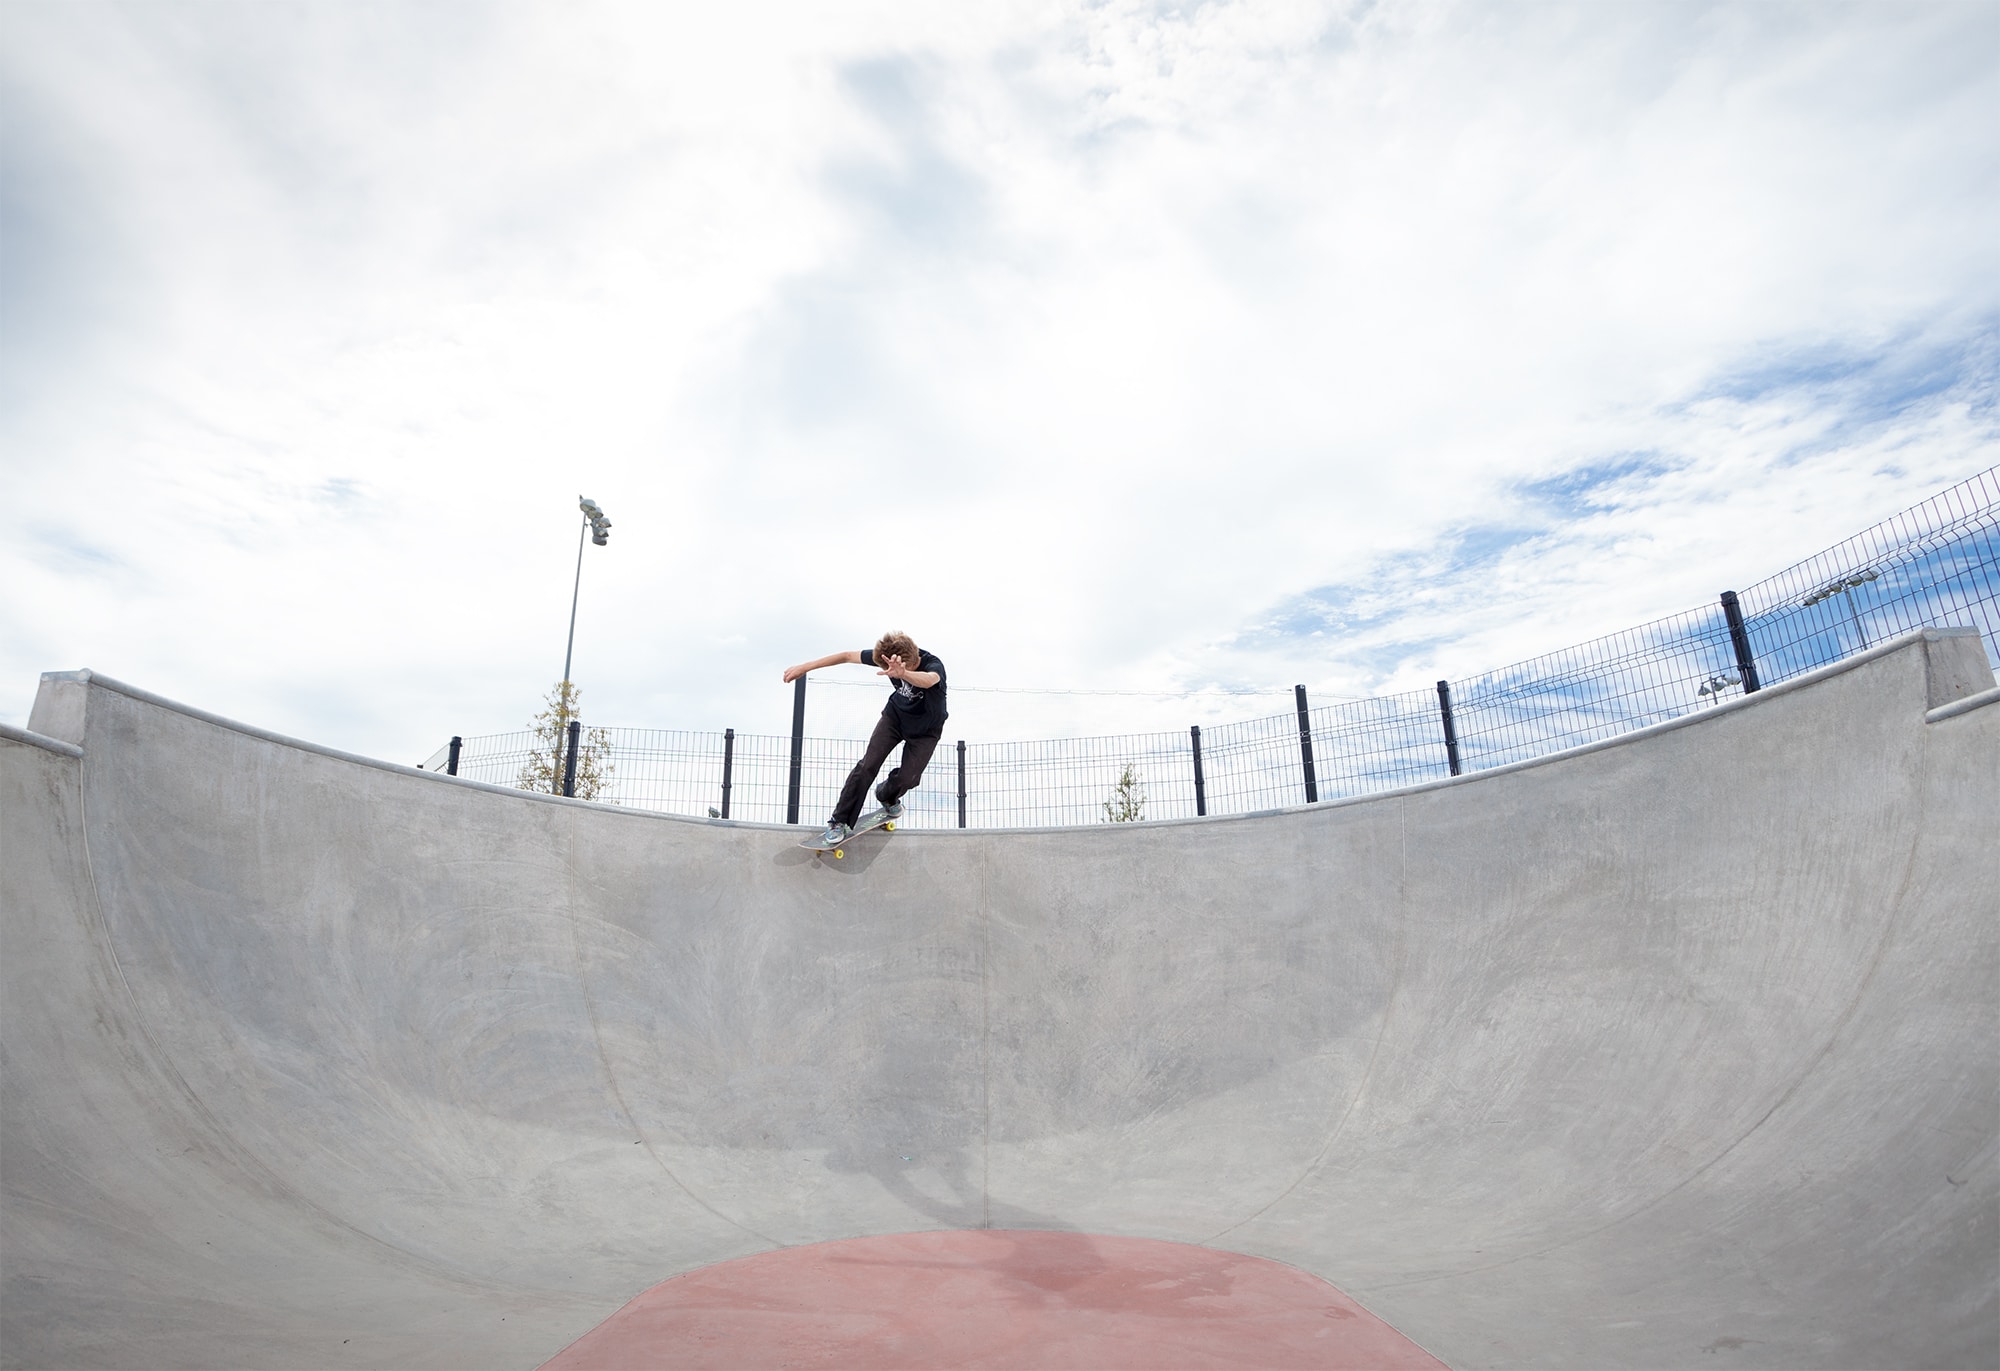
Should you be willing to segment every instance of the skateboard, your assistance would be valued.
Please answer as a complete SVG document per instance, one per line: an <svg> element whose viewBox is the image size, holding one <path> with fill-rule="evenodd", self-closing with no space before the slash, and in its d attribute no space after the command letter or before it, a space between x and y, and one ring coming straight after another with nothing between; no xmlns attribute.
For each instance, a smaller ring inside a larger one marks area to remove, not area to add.
<svg viewBox="0 0 2000 1371"><path fill-rule="evenodd" d="M874 828L880 827L887 831L893 831L897 822L881 809L876 809L860 816L850 834L840 844L828 845L821 841L824 830L805 839L799 846L821 853L831 852L836 859L844 858L843 844Z"/></svg>

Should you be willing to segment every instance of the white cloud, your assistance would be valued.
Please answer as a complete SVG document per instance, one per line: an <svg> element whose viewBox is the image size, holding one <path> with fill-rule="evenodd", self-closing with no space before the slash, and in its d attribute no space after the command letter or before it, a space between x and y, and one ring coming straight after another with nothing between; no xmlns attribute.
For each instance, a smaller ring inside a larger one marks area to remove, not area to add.
<svg viewBox="0 0 2000 1371"><path fill-rule="evenodd" d="M626 724L783 732L790 717L780 667L903 625L946 654L960 683L1163 689L1216 683L1357 693L1470 672L1692 604L1760 577L1998 458L1993 409L2000 78L1990 10L1974 6L1137 5L648 7L24 4L2 18L7 284L0 442L3 717L23 721L36 672L88 664L202 706L362 752L414 760L446 735L518 728L562 665L578 490L602 500L617 525L609 548L586 550L576 666L593 717ZM970 737L1123 731L1283 708L1277 703L962 694L954 711ZM1258 631L1329 586L1407 606L1364 640ZM1522 492L1638 458L1615 507L1577 508ZM859 733L876 704L866 688L815 691L814 731ZM1506 549L1471 569L1465 539Z"/></svg>

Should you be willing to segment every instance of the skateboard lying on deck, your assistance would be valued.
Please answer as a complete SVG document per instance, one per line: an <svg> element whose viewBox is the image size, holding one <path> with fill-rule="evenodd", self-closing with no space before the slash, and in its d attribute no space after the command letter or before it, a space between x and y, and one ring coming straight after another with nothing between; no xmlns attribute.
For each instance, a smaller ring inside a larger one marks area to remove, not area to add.
<svg viewBox="0 0 2000 1371"><path fill-rule="evenodd" d="M838 844L830 845L822 842L824 830L809 837L801 842L800 846L820 853L831 852L836 859L844 857L843 845L871 829L880 827L887 831L894 831L896 821L881 809L876 809L860 816L850 834Z"/></svg>

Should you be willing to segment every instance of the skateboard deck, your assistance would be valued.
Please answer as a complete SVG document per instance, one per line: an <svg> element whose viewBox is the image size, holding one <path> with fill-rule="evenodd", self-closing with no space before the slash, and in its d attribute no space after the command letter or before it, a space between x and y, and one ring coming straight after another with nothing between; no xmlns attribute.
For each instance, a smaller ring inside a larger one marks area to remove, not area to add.
<svg viewBox="0 0 2000 1371"><path fill-rule="evenodd" d="M879 808L859 816L851 833L838 844L827 845L821 841L822 832L811 836L801 842L800 846L820 853L831 852L836 859L844 857L843 845L871 829L879 827L887 831L894 831L896 821Z"/></svg>

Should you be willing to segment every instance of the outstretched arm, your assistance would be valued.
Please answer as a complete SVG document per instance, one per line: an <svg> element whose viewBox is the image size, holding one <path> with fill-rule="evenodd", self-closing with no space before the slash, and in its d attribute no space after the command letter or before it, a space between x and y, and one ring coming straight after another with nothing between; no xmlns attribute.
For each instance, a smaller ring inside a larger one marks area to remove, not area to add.
<svg viewBox="0 0 2000 1371"><path fill-rule="evenodd" d="M917 689L927 690L935 686L942 678L939 673L914 669L905 664L900 657L891 656L878 662L881 668L876 674L894 679L906 680Z"/></svg>
<svg viewBox="0 0 2000 1371"><path fill-rule="evenodd" d="M829 655L810 662L789 667L784 671L783 679L785 683L790 683L814 670L840 664L859 664L862 656L857 649Z"/></svg>

